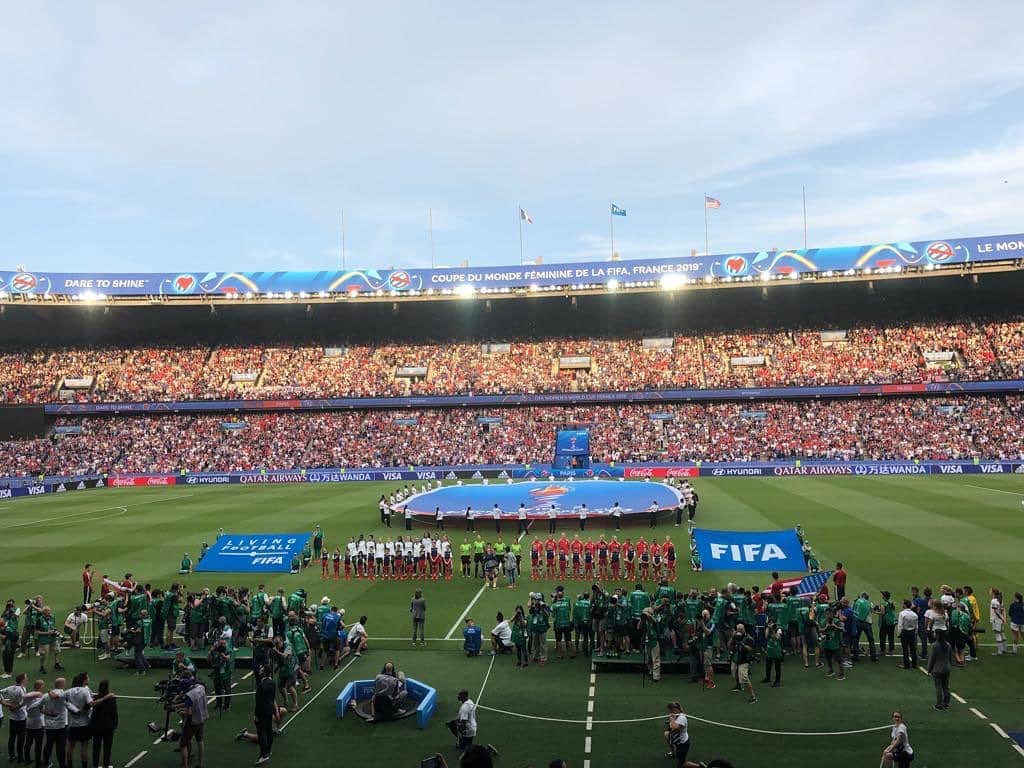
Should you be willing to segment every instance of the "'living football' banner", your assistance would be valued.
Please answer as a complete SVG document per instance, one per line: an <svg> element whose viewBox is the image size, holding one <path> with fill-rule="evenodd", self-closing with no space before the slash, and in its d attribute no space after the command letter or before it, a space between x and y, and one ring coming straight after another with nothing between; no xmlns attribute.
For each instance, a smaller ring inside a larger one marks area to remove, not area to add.
<svg viewBox="0 0 1024 768"><path fill-rule="evenodd" d="M301 552L311 535L310 533L259 533L255 534L223 534L194 567L194 571L227 572L289 572L293 556Z"/></svg>
<svg viewBox="0 0 1024 768"><path fill-rule="evenodd" d="M799 541L794 530L770 531L724 531L704 529L694 529L693 534L703 570L799 571L807 570Z"/></svg>

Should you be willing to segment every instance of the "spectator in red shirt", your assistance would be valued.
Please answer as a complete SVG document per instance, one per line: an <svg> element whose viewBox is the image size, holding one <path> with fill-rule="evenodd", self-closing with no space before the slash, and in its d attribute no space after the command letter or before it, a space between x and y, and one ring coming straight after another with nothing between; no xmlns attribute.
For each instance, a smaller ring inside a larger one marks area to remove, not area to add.
<svg viewBox="0 0 1024 768"><path fill-rule="evenodd" d="M842 562L837 562L835 571L833 575L833 581L836 587L836 599L841 601L845 594L845 587L847 578L847 574L844 569Z"/></svg>

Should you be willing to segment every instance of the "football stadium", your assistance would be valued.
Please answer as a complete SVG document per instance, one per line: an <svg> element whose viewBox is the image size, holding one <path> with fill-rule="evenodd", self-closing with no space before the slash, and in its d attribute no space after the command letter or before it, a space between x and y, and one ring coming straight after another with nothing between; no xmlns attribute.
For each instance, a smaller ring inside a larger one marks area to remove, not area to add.
<svg viewBox="0 0 1024 768"><path fill-rule="evenodd" d="M360 765L432 768L640 768L644 766L1024 766L1024 234L1014 234L1010 166L973 152L968 169L1000 180L949 221L926 197L920 219L878 207L857 244L837 222L808 248L805 192L802 247L758 246L775 231L798 242L800 228L765 230L756 214L776 170L748 162L757 190L716 246L737 180L704 194L686 235L703 247L637 244L626 227L646 225L631 203L599 201L597 252L551 245L552 258L536 255L546 230L516 201L517 259L499 248L449 267L437 264L435 238L450 245L474 209L465 199L446 214L428 210L429 260L406 249L389 220L405 216L398 192L360 210L367 244L349 253L343 212L340 248L324 264L316 249L249 251L227 208L240 204L246 229L287 228L272 210L293 205L288 185L323 176L350 194L385 173L386 155L423 128L411 119L360 136L372 169L351 177L319 165L316 99L359 79L348 69L328 83L308 67L337 53L325 18L255 13L295 61L253 52L260 79L239 131L228 108L203 111L203 130L143 111L127 120L155 137L147 162L124 135L116 161L95 147L94 161L153 206L160 197L132 175L150 169L179 196L160 216L168 241L146 254L128 221L151 214L116 206L96 176L72 203L104 210L40 229L69 191L52 185L35 146L3 140L0 156L39 184L11 195L0 243L0 642L0 744L13 764L66 768ZM145 59L181 54L153 90L195 116L206 88L249 83L202 39L186 53L154 31L158 11L95 14L96 27ZM311 114L291 111L304 132L286 152L270 137L262 147L294 162L255 203L251 176L230 166L274 100L302 81ZM424 123L460 132L443 158L457 170L460 143L501 154L478 132L427 108ZM899 183L959 173L927 166L911 141ZM602 163L523 152L523 162L572 174ZM93 65L95 93L142 75ZM184 267L188 248L223 250L214 270ZM383 94L412 98L385 68L367 75ZM477 64L511 64L517 55L498 45L475 53ZM455 76L485 113L489 98L461 65ZM488 199L473 159L456 182ZM584 110L583 81L549 85ZM375 60L354 34L337 45L360 62ZM16 20L29 39L48 40L47 25L27 17ZM89 177L88 163L53 153L55 167ZM99 51L99 41L67 39L51 50ZM64 62L36 76L55 86L71 77ZM224 190L188 201L190 177ZM52 119L39 143L78 134ZM994 91L967 109L984 113L1012 90ZM470 29L496 21L472 17L451 41L460 50ZM422 183L416 162L402 154L410 188ZM594 42L614 40L611 27L580 32ZM386 21L412 31L418 12ZM373 94L360 93L356 105L384 109ZM138 255L124 255L111 220ZM485 225L481 243L509 238ZM839 148L858 163L857 137ZM810 151L793 162L831 163ZM364 35L380 20L367 8ZM11 41L12 57L36 56ZM85 136L88 107L75 108Z"/></svg>

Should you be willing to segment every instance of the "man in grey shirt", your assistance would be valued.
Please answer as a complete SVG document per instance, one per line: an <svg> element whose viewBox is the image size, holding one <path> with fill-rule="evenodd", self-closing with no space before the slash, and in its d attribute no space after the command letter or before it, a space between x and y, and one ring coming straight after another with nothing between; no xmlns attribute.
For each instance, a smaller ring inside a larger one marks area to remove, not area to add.
<svg viewBox="0 0 1024 768"><path fill-rule="evenodd" d="M192 740L196 742L195 753L199 767L205 765L204 733L205 723L208 719L207 696L206 690L200 680L195 680L193 686L185 695L185 700L180 711L184 717L182 734L180 741L181 748L180 752L182 768L189 768L190 753L192 755Z"/></svg>
<svg viewBox="0 0 1024 768"><path fill-rule="evenodd" d="M935 640L931 646L929 652L927 671L932 676L935 688L936 703L933 707L937 710L948 710L950 699L950 693L949 682L951 669L952 647L946 639L946 632L940 629L934 631Z"/></svg>
<svg viewBox="0 0 1024 768"><path fill-rule="evenodd" d="M67 762L67 737L68 711L77 712L77 708L69 700L68 693L65 689L65 678L56 678L54 688L43 699L42 710L45 732L45 741L42 762L49 765L51 756L56 750L57 764L60 768L66 768Z"/></svg>
<svg viewBox="0 0 1024 768"><path fill-rule="evenodd" d="M18 674L13 685L0 690L0 712L5 708L9 715L9 739L8 744L10 762L20 761L27 762L26 745L25 747L27 711L25 698L26 694L25 684L27 679L27 675L23 672Z"/></svg>
<svg viewBox="0 0 1024 768"><path fill-rule="evenodd" d="M417 634L418 634L420 645L425 646L424 628L425 622L426 602L422 595L422 591L417 589L411 602L410 606L410 610L412 618L412 640L414 647L417 642Z"/></svg>
<svg viewBox="0 0 1024 768"><path fill-rule="evenodd" d="M75 745L80 743L81 759L81 764L85 766L88 762L87 748L92 736L90 725L90 709L93 702L93 696L88 684L88 674L81 673L73 679L73 687L67 691L67 699L69 707L73 706L69 720L68 739L70 743L69 751L72 763L74 754Z"/></svg>

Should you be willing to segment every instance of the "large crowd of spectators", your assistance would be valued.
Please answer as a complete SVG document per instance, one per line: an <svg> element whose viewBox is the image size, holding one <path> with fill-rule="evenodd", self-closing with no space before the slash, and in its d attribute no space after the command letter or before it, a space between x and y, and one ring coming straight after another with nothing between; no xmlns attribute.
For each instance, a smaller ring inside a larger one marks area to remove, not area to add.
<svg viewBox="0 0 1024 768"><path fill-rule="evenodd" d="M486 410L446 409L271 413L235 416L177 415L60 419L58 426L80 426L80 433L0 443L0 476L12 475L163 472L382 466L526 463L548 461L553 454L556 429L569 425L590 426L594 461L745 461L779 459L1024 459L1024 397L982 397L906 398L683 404L651 406L526 407ZM243 429L225 428L228 419L246 422ZM500 417L501 423L481 423L481 416ZM672 420L651 419L654 414L672 413Z"/></svg>
<svg viewBox="0 0 1024 768"><path fill-rule="evenodd" d="M909 383L930 381L1020 378L1024 373L1024 320L981 323L969 321L856 327L840 330L749 331L673 337L670 348L648 348L641 339L554 339L508 343L499 350L477 343L396 344L340 347L330 353L322 346L190 346L29 350L0 352L0 403L161 401L179 399L368 397L650 390L654 389ZM565 357L587 359L562 366Z"/></svg>

